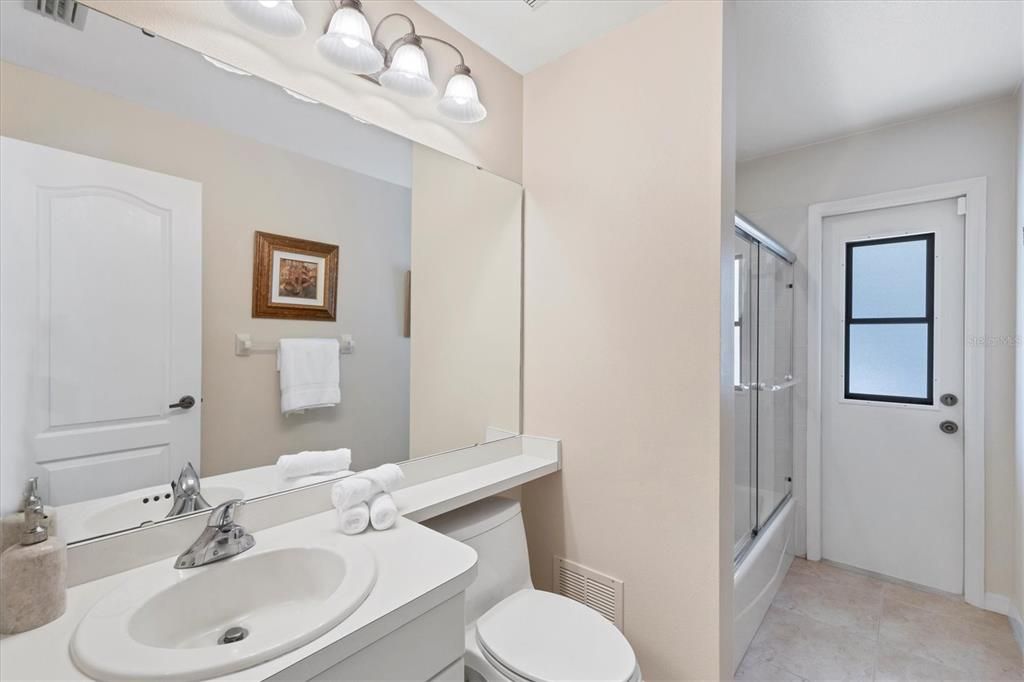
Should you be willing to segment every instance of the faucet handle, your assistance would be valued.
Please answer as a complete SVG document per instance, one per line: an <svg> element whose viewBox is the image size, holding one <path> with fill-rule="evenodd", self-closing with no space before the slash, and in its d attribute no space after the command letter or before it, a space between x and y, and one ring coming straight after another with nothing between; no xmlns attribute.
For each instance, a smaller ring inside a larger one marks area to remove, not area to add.
<svg viewBox="0 0 1024 682"><path fill-rule="evenodd" d="M211 513L207 523L208 527L222 527L235 525L235 517L238 510L245 505L244 499L232 499L217 506Z"/></svg>

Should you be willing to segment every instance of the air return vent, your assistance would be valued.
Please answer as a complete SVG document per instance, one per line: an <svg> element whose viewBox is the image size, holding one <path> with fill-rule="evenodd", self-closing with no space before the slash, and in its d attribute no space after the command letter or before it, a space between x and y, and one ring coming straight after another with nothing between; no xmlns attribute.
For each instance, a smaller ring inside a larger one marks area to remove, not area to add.
<svg viewBox="0 0 1024 682"><path fill-rule="evenodd" d="M622 631L623 625L623 596L624 586L622 581L615 579L573 562L557 556L554 559L554 586L557 593L581 603L597 611Z"/></svg>
<svg viewBox="0 0 1024 682"><path fill-rule="evenodd" d="M29 10L53 19L61 23L83 31L88 8L81 5L75 0L24 0L24 6Z"/></svg>

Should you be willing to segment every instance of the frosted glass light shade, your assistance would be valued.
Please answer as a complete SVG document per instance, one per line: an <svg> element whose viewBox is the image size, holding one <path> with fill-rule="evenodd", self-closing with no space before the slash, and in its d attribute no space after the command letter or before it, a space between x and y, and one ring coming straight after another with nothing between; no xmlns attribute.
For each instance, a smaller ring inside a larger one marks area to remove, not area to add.
<svg viewBox="0 0 1024 682"><path fill-rule="evenodd" d="M383 68L384 60L383 55L373 44L369 25L365 17L357 7L345 6L336 11L332 17L327 32L317 40L316 45L321 54L345 70L357 74L371 74L379 72Z"/></svg>
<svg viewBox="0 0 1024 682"><path fill-rule="evenodd" d="M304 20L295 7L292 0L224 0L235 15L250 25L269 34L281 37L294 37L302 34L306 28Z"/></svg>
<svg viewBox="0 0 1024 682"><path fill-rule="evenodd" d="M430 97L437 93L436 87L430 78L428 62L422 47L413 43L407 43L400 46L395 52L390 66L380 77L381 84L388 88L407 95L417 97Z"/></svg>
<svg viewBox="0 0 1024 682"><path fill-rule="evenodd" d="M466 73L456 73L449 80L443 97L438 104L438 110L447 117L455 121L465 123L474 123L483 120L487 114L486 108L480 102L476 85L471 76Z"/></svg>

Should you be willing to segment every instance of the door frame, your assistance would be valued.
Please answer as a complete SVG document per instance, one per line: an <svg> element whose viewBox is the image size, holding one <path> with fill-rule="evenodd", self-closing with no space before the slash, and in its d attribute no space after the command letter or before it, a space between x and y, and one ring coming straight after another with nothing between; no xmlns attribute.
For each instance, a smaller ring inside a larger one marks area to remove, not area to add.
<svg viewBox="0 0 1024 682"><path fill-rule="evenodd" d="M823 225L826 217L961 197L966 197L965 234L964 361L964 599L971 604L985 609L985 461L984 438L985 390L985 354L967 342L971 338L985 338L985 264L987 223L986 212L987 178L983 176L919 187L813 204L808 209L808 287L807 291L808 383L806 446L806 547L808 560L820 560L822 543L821 454L822 433L821 414L822 328L821 315Z"/></svg>

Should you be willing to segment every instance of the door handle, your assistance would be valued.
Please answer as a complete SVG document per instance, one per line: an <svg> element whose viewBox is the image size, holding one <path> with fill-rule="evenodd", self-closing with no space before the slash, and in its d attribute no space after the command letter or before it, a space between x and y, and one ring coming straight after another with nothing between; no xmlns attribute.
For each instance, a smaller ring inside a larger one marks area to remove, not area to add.
<svg viewBox="0 0 1024 682"><path fill-rule="evenodd" d="M958 424L956 422L949 420L943 420L939 425L940 430L944 433L949 434L954 434L958 432L959 428Z"/></svg>
<svg viewBox="0 0 1024 682"><path fill-rule="evenodd" d="M196 402L195 398L190 395L184 395L176 402L169 405L170 409L180 408L186 410L190 409L195 406Z"/></svg>

